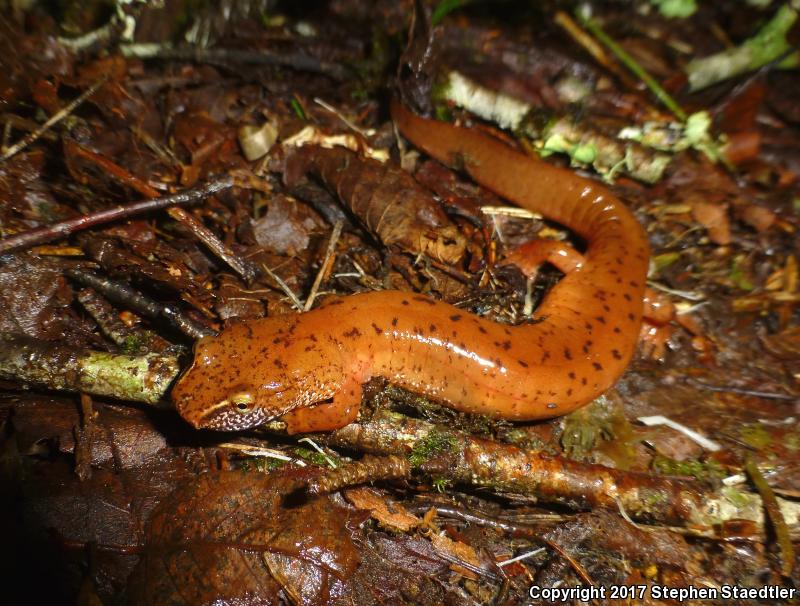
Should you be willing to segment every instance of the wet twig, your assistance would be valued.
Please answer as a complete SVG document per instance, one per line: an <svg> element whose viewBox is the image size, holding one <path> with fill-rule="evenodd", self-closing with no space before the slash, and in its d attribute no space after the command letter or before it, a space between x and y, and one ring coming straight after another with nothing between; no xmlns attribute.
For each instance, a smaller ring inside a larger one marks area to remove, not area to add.
<svg viewBox="0 0 800 606"><path fill-rule="evenodd" d="M196 187L165 197L146 200L122 206L117 206L87 215L59 222L55 224L20 233L0 240L0 254L52 241L95 226L144 214L176 205L185 206L199 203L209 196L232 187L235 179L229 175Z"/></svg>
<svg viewBox="0 0 800 606"><path fill-rule="evenodd" d="M92 288L86 288L77 293L77 299L99 326L101 331L119 347L123 353L133 354L146 353L150 351L161 352L170 347L169 343L154 332L140 327L130 327L120 320L117 310L112 307L110 303Z"/></svg>
<svg viewBox="0 0 800 606"><path fill-rule="evenodd" d="M116 282L77 268L65 270L66 275L72 279L101 293L112 301L151 319L164 319L184 334L194 339L215 334L214 331L195 322L186 316L176 307L155 301L145 296L127 284Z"/></svg>
<svg viewBox="0 0 800 606"><path fill-rule="evenodd" d="M250 285L259 273L257 267L236 253L216 236L212 231L203 225L194 217L181 208L172 206L167 212L172 218L178 221L204 244L212 252L230 267L244 280Z"/></svg>
<svg viewBox="0 0 800 606"><path fill-rule="evenodd" d="M502 492L533 496L541 501L559 503L574 508L603 508L616 511L620 500L628 513L638 518L683 524L695 519L705 499L700 486L692 482L618 470L595 464L588 464L471 436L465 433L386 411L380 411L367 421L349 425L324 438L330 445L378 454L401 454L424 453L422 457L412 455L414 466L427 475Z"/></svg>
<svg viewBox="0 0 800 606"><path fill-rule="evenodd" d="M158 404L180 371L177 357L158 354L138 356L121 355L35 340L27 337L0 335L0 378L27 384L32 384L52 390L78 391L90 394L149 404Z"/></svg>
<svg viewBox="0 0 800 606"><path fill-rule="evenodd" d="M146 59L179 60L215 64L264 65L284 67L307 72L323 74L335 80L342 81L350 76L349 71L342 65L323 61L315 57L301 53L279 53L263 49L252 51L219 48L207 49L192 47L173 47L162 44L129 44L119 46L124 57Z"/></svg>
<svg viewBox="0 0 800 606"><path fill-rule="evenodd" d="M327 247L325 256L323 261L316 276L310 292L305 304L302 311L309 311L313 305L318 292L319 287L328 270L335 248L341 234L343 223L342 221L337 221L333 228Z"/></svg>
<svg viewBox="0 0 800 606"><path fill-rule="evenodd" d="M704 489L698 482L610 468L602 465L585 463L511 445L474 437L446 426L437 425L381 409L367 420L351 424L326 436L317 436L317 440L332 446L377 454L406 454L414 468L430 477L441 478L498 492L531 496L542 502L557 503L573 509L603 509L618 511L621 507L630 517L681 527L710 528L724 520L747 519L762 527L764 523L762 500L758 495L739 493L734 502L722 494ZM800 518L800 508L784 499L781 508L788 524L795 528Z"/></svg>
<svg viewBox="0 0 800 606"><path fill-rule="evenodd" d="M0 156L0 162L7 160L23 149L30 145L56 124L68 116L80 105L100 88L107 80L109 76L103 76L80 95L65 107L57 112L38 128L24 137L18 142L7 149Z"/></svg>

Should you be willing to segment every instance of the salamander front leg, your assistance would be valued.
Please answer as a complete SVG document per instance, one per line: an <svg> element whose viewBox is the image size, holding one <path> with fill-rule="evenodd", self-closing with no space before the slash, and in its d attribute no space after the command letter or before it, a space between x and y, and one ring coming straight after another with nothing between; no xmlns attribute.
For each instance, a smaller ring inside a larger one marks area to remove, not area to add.
<svg viewBox="0 0 800 606"><path fill-rule="evenodd" d="M297 408L279 418L287 424L287 430L289 434L320 432L333 431L353 422L357 419L362 399L362 386L358 376L352 376L345 379L340 389L333 397L332 402L324 402L314 405Z"/></svg>

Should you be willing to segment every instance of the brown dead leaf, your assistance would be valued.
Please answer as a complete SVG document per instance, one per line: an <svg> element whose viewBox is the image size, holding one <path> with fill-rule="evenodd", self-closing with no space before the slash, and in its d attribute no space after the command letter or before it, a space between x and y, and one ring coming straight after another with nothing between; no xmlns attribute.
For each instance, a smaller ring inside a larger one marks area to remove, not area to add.
<svg viewBox="0 0 800 606"><path fill-rule="evenodd" d="M324 225L316 214L305 205L301 205L295 200L287 196L277 195L270 197L266 214L262 217L251 222L253 239L261 246L265 247L274 253L291 256L307 249L310 241L310 235L316 231L322 231Z"/></svg>
<svg viewBox="0 0 800 606"><path fill-rule="evenodd" d="M479 576L458 562L462 562L474 569L481 569L481 561L475 549L469 545L460 541L455 541L443 534L437 533L433 533L430 538L434 549L452 562L451 568L462 576L476 581Z"/></svg>
<svg viewBox="0 0 800 606"><path fill-rule="evenodd" d="M335 504L328 497L312 497L303 501L301 491L312 473L307 470L267 475L239 472L208 473L183 484L161 503L151 518L145 554L132 578L131 585L137 604L200 604L204 603L279 604L283 593L300 604L326 604L345 591L346 585L358 566L360 557L352 538L350 525L357 526L358 515ZM293 493L298 494L298 503L292 507L283 500Z"/></svg>
<svg viewBox="0 0 800 606"><path fill-rule="evenodd" d="M30 256L16 256L7 258L5 263L0 264L0 332L10 334L21 334L39 339L52 340L76 334L83 324L76 321L71 311L72 292L62 275L61 268L56 263Z"/></svg>
<svg viewBox="0 0 800 606"><path fill-rule="evenodd" d="M791 327L777 334L761 337L761 341L765 349L771 354L777 358L783 360L800 360L800 327Z"/></svg>
<svg viewBox="0 0 800 606"><path fill-rule="evenodd" d="M348 149L340 147L329 149L317 146L305 146L298 148L289 148L283 180L289 185L294 184L307 174L319 179L357 216L365 227L388 247L394 247L414 255L422 253L443 263L454 264L463 257L466 246L465 238L450 220L430 193L424 189L406 172L371 159L361 157Z"/></svg>
<svg viewBox="0 0 800 606"><path fill-rule="evenodd" d="M759 233L764 233L774 224L777 218L776 214L768 208L749 203L736 208L736 215L743 221L755 229Z"/></svg>
<svg viewBox="0 0 800 606"><path fill-rule="evenodd" d="M367 487L350 488L344 493L347 500L357 508L370 511L372 517L385 527L399 531L406 532L420 525L423 522L400 505L388 499L375 490Z"/></svg>
<svg viewBox="0 0 800 606"><path fill-rule="evenodd" d="M691 200L692 214L694 219L708 230L708 235L712 242L719 245L728 245L731 241L731 233L726 204L715 203L696 198Z"/></svg>

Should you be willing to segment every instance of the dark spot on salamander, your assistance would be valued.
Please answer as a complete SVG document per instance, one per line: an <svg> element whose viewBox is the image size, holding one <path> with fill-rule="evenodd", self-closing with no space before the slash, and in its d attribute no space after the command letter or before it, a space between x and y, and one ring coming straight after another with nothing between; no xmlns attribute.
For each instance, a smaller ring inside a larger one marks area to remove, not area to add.
<svg viewBox="0 0 800 606"><path fill-rule="evenodd" d="M274 365L278 368L282 370L286 368L286 366L279 358L275 358L274 361Z"/></svg>
<svg viewBox="0 0 800 606"><path fill-rule="evenodd" d="M610 312L611 310L610 306L604 303L603 308L605 312Z"/></svg>
<svg viewBox="0 0 800 606"><path fill-rule="evenodd" d="M624 293L623 296L627 301L632 301L632 298L630 294L626 293Z"/></svg>
<svg viewBox="0 0 800 606"><path fill-rule="evenodd" d="M272 340L272 342L275 346L276 345L280 344L282 340L280 337L277 337Z"/></svg>
<svg viewBox="0 0 800 606"><path fill-rule="evenodd" d="M481 325L479 325L478 328L479 332L480 332L483 334L488 334L488 331Z"/></svg>
<svg viewBox="0 0 800 606"><path fill-rule="evenodd" d="M401 304L405 306L408 306L410 304L408 300L404 299L402 301L401 299Z"/></svg>
<svg viewBox="0 0 800 606"><path fill-rule="evenodd" d="M599 323L604 324L606 323L606 320L604 316L596 316L595 318Z"/></svg>
<svg viewBox="0 0 800 606"><path fill-rule="evenodd" d="M586 377L583 377L581 380L582 385L585 386L586 386L588 382Z"/></svg>
<svg viewBox="0 0 800 606"><path fill-rule="evenodd" d="M588 332L592 332L593 328L593 324L592 323L587 321L586 323L585 321L585 328Z"/></svg>
<svg viewBox="0 0 800 606"><path fill-rule="evenodd" d="M551 354L549 350L545 350L540 360L540 363L543 364L548 360L551 358Z"/></svg>
<svg viewBox="0 0 800 606"><path fill-rule="evenodd" d="M634 313L629 313L628 315L628 319L631 321L635 321L636 319L636 317Z"/></svg>
<svg viewBox="0 0 800 606"><path fill-rule="evenodd" d="M460 314L454 314L450 316L450 320L454 322L457 322L461 320L462 319L462 315Z"/></svg>
<svg viewBox="0 0 800 606"><path fill-rule="evenodd" d="M344 337L353 338L361 336L361 332L359 331L357 327L353 327L352 329L344 333L343 334Z"/></svg>
<svg viewBox="0 0 800 606"><path fill-rule="evenodd" d="M305 352L309 352L313 350L314 348L314 346L308 345L310 346L306 346L304 349Z"/></svg>
<svg viewBox="0 0 800 606"><path fill-rule="evenodd" d="M574 371L570 371L568 374L568 375L571 380L575 380L576 379L576 375Z"/></svg>
<svg viewBox="0 0 800 606"><path fill-rule="evenodd" d="M593 362L592 364L595 369L595 370L599 372L603 370L603 368L601 364L597 362Z"/></svg>
<svg viewBox="0 0 800 606"><path fill-rule="evenodd" d="M631 280L629 283L631 287L636 288L640 287L639 286L639 284L637 281Z"/></svg>
<svg viewBox="0 0 800 606"><path fill-rule="evenodd" d="M622 359L622 356L618 349L612 349L611 351L612 355L615 359L620 360Z"/></svg>
<svg viewBox="0 0 800 606"><path fill-rule="evenodd" d="M429 326L429 331L434 332L437 330L437 326L436 325L431 323Z"/></svg>
<svg viewBox="0 0 800 606"><path fill-rule="evenodd" d="M593 340L586 340L582 348L584 354L588 354L590 349L593 344Z"/></svg>
<svg viewBox="0 0 800 606"><path fill-rule="evenodd" d="M373 322L372 324L371 324L377 335L378 334L379 335L383 333L383 329L382 329Z"/></svg>
<svg viewBox="0 0 800 606"><path fill-rule="evenodd" d="M317 337L313 334L312 333L309 337L309 338L312 342L316 342L318 341Z"/></svg>
<svg viewBox="0 0 800 606"><path fill-rule="evenodd" d="M613 330L615 333L620 334L621 332L621 328L619 326L615 326Z"/></svg>
<svg viewBox="0 0 800 606"><path fill-rule="evenodd" d="M393 327L396 327L398 323L398 319L399 318L396 317L392 318L391 323Z"/></svg>
<svg viewBox="0 0 800 606"><path fill-rule="evenodd" d="M573 390L572 388L568 388L566 394L568 395L566 396L571 396L573 394Z"/></svg>
<svg viewBox="0 0 800 606"><path fill-rule="evenodd" d="M564 355L565 359L570 360L574 359L573 358L571 350L569 348L565 348L564 351Z"/></svg>
<svg viewBox="0 0 800 606"><path fill-rule="evenodd" d="M526 362L522 360L518 360L518 364L524 368L528 368L529 366Z"/></svg>

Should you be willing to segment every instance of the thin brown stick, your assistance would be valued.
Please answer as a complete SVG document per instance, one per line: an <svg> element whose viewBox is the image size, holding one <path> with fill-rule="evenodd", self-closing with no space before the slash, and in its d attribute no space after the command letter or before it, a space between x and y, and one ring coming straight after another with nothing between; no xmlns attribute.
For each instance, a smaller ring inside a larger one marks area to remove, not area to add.
<svg viewBox="0 0 800 606"><path fill-rule="evenodd" d="M181 208L177 207L171 207L167 211L172 218L178 221L200 240L204 243L206 247L230 267L249 284L256 278L258 272L255 266L245 259L238 255L209 229L194 217Z"/></svg>
<svg viewBox="0 0 800 606"><path fill-rule="evenodd" d="M34 142L56 124L69 115L81 104L98 90L107 80L109 76L103 76L80 95L65 107L57 112L43 124L38 128L24 137L18 142L7 149L0 156L0 162L5 161Z"/></svg>
<svg viewBox="0 0 800 606"><path fill-rule="evenodd" d="M144 196L151 198L157 198L161 192L157 190L131 173L126 169L112 161L103 155L90 150L72 141L67 141L65 150L93 163L104 172L120 183L133 189Z"/></svg>
<svg viewBox="0 0 800 606"><path fill-rule="evenodd" d="M226 176L197 187L164 197L140 201L128 205L115 207L18 234L0 240L0 254L49 242L95 226L159 210L176 205L187 206L200 202L209 196L232 187L234 183L233 177Z"/></svg>
<svg viewBox="0 0 800 606"><path fill-rule="evenodd" d="M216 334L214 331L197 323L185 315L176 307L153 300L145 296L127 284L113 281L78 268L72 268L65 271L68 277L101 293L112 301L151 319L165 319L183 333L194 339Z"/></svg>
<svg viewBox="0 0 800 606"><path fill-rule="evenodd" d="M316 276L309 295L302 311L309 311L313 305L315 299L317 295L319 287L323 279L326 274L337 243L341 234L343 223L342 221L337 221L334 226L331 234L323 262Z"/></svg>

